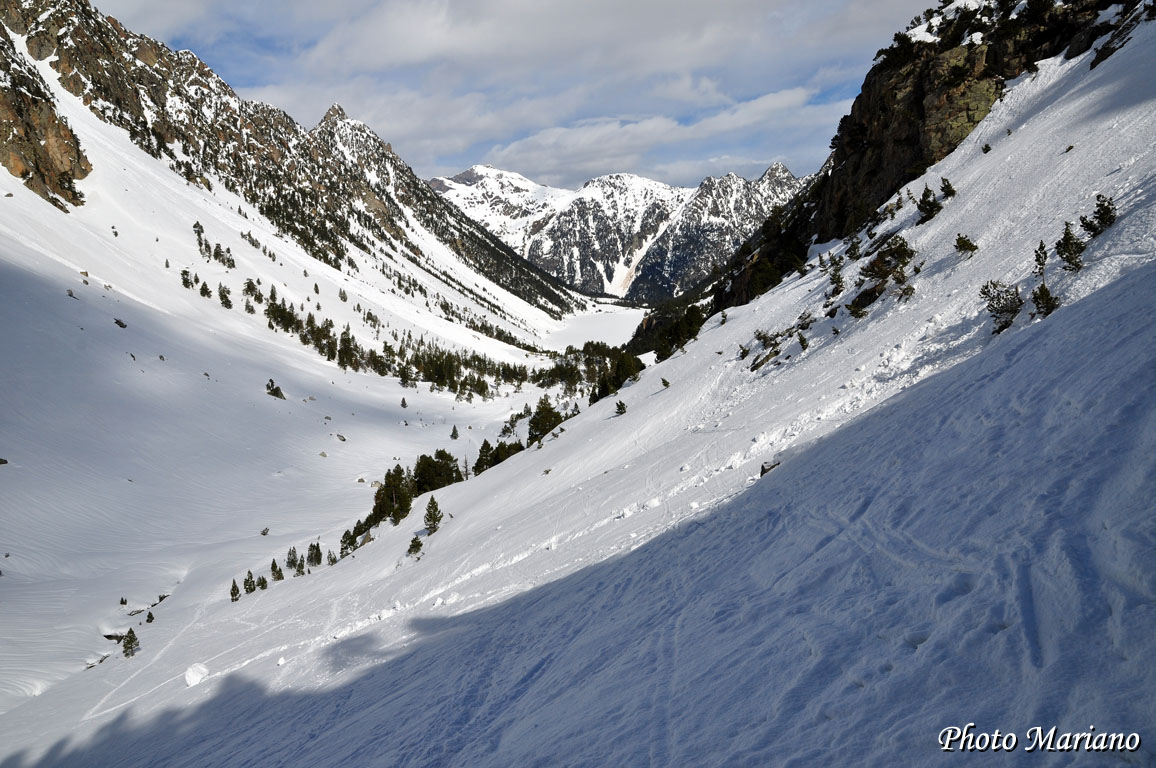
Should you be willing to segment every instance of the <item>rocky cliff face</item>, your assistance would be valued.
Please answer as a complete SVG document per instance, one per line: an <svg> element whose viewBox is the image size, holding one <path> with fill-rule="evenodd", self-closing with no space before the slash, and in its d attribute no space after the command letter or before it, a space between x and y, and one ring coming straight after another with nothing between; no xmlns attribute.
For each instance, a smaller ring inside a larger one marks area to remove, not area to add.
<svg viewBox="0 0 1156 768"><path fill-rule="evenodd" d="M114 19L104 17L84 0L0 0L0 19L11 33L24 37L29 55L56 70L60 84L105 122L124 129L141 149L160 159L192 183L208 187L219 184L244 198L317 259L340 269L358 269L353 251L368 253L381 247L415 261L427 260L414 237L414 222L431 234L458 259L532 303L556 315L569 310L573 303L560 284L515 256L503 243L434 194L367 126L349 119L339 107L331 110L314 130L305 130L284 112L265 104L244 101L190 51L175 52L155 40L129 32ZM29 173L30 184L76 204L80 198L71 182L88 171L81 148L68 140L67 126L53 126L49 93L43 88L7 96L8 111L17 115L4 153L16 159L4 163L13 173ZM19 58L0 46L0 55L10 70L19 70ZM45 141L44 155L30 155L23 142Z"/></svg>
<svg viewBox="0 0 1156 768"><path fill-rule="evenodd" d="M845 236L900 187L949 154L988 113L1003 89L1003 83L1030 69L1032 62L1067 51L1072 55L1086 51L1094 39L1111 27L1097 22L1100 11L1112 3L1099 0L1076 0L1063 4L1031 2L1013 16L1016 3L996 3L927 14L923 23L896 35L894 45L881 51L848 115L842 119L833 142L832 173L820 179L812 196L815 207L812 223L819 241Z"/></svg>
<svg viewBox="0 0 1156 768"><path fill-rule="evenodd" d="M429 185L495 233L526 259L569 284L586 291L612 294L642 301L657 301L674 295L710 274L766 217L774 206L786 202L802 185L783 165L775 164L757 181L748 181L733 174L704 180L697 188L678 188L629 174L615 174L593 179L576 192L541 186L517 174L479 165L453 177L433 179Z"/></svg>
<svg viewBox="0 0 1156 768"><path fill-rule="evenodd" d="M985 116L1002 93L1005 82L1032 70L1036 61L1063 53L1072 56L1085 52L1139 5L1138 0L1122 4L1122 14L1105 14L1111 0L1071 0L1059 6L1048 0L1017 3L1004 0L989 0L972 4L952 4L927 12L880 52L848 114L840 121L830 157L807 191L771 218L739 249L723 277L714 287L716 309L743 303L778 283L783 275L803 264L810 243L846 237L863 227L871 214L905 184L951 153Z"/></svg>
<svg viewBox="0 0 1156 768"><path fill-rule="evenodd" d="M52 96L40 74L17 55L12 41L7 34L0 38L0 163L13 175L23 179L28 187L63 210L67 210L67 204L80 205L84 198L74 183L91 172L91 166L67 122L58 115Z"/></svg>

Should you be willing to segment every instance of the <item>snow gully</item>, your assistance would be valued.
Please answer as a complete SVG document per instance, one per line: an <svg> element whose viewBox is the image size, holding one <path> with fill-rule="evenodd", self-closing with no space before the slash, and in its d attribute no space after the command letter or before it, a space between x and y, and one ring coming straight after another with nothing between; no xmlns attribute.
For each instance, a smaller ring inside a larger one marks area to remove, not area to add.
<svg viewBox="0 0 1156 768"><path fill-rule="evenodd" d="M1089 752L1121 751L1136 752L1142 743L1138 733L1096 733L1095 725L1090 725L1087 732L1058 732L1056 725L1045 731L1041 725L1029 728L1025 735L1026 745L1025 752L1043 751L1054 752L1070 752L1083 750ZM938 742L942 751L983 752L1015 751L1020 743L1015 733L996 730L990 733L974 731L975 723L969 723L962 728L955 726L945 728L939 733Z"/></svg>

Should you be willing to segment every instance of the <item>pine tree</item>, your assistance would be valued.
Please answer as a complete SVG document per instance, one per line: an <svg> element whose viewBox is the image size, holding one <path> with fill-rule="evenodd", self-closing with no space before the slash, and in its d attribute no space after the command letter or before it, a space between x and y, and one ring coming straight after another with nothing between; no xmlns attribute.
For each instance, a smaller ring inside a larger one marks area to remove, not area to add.
<svg viewBox="0 0 1156 768"><path fill-rule="evenodd" d="M622 401L616 401L616 409L615 411L616 415L622 415L626 413L627 409L627 405Z"/></svg>
<svg viewBox="0 0 1156 768"><path fill-rule="evenodd" d="M299 558L295 546L289 548L286 558L286 564L291 570L296 568Z"/></svg>
<svg viewBox="0 0 1156 768"><path fill-rule="evenodd" d="M303 558L299 558L297 561L294 576L297 577L305 575L305 562Z"/></svg>
<svg viewBox="0 0 1156 768"><path fill-rule="evenodd" d="M256 585L258 589L263 590L268 589L268 581L263 575L256 578Z"/></svg>
<svg viewBox="0 0 1156 768"><path fill-rule="evenodd" d="M661 378L661 383L664 388L668 388L670 387L670 383L667 379L663 378Z"/></svg>
<svg viewBox="0 0 1156 768"><path fill-rule="evenodd" d="M152 612L150 610L147 614L146 619L146 623L150 623L154 622L155 618Z"/></svg>
<svg viewBox="0 0 1156 768"><path fill-rule="evenodd" d="M1060 305L1060 300L1052 294L1045 283L1041 283L1031 294L1031 299L1035 308L1035 315L1042 318L1046 317L1056 310Z"/></svg>
<svg viewBox="0 0 1156 768"><path fill-rule="evenodd" d="M424 522L428 532L431 535L437 531L440 526L443 516L437 503L435 498L431 496L427 504Z"/></svg>
<svg viewBox="0 0 1156 768"><path fill-rule="evenodd" d="M478 457L474 464L473 469L476 476L492 466L493 453L493 449L488 439L484 439L479 449Z"/></svg>
<svg viewBox="0 0 1156 768"><path fill-rule="evenodd" d="M212 296L212 291L209 287L207 282L202 282L200 289L200 294L202 297L209 298Z"/></svg>
<svg viewBox="0 0 1156 768"><path fill-rule="evenodd" d="M454 425L450 437L455 440L459 439L459 433L456 425Z"/></svg>
<svg viewBox="0 0 1156 768"><path fill-rule="evenodd" d="M337 557L330 548L327 555L327 561L329 566L335 565L338 561Z"/></svg>
<svg viewBox="0 0 1156 768"><path fill-rule="evenodd" d="M1113 199L1101 194L1096 194L1097 205L1092 218L1081 216L1080 221L1081 227L1093 238L1099 235L1115 222L1117 215Z"/></svg>
<svg viewBox="0 0 1156 768"><path fill-rule="evenodd" d="M1050 292L1046 284L1046 262L1048 257L1045 244L1041 239L1034 255L1035 266L1033 273L1041 279L1041 284L1031 292L1031 299L1035 308L1034 315L1043 318L1048 316L1060 306L1060 300Z"/></svg>
<svg viewBox="0 0 1156 768"><path fill-rule="evenodd" d="M230 591L231 602L236 602L239 600L241 592L234 578Z"/></svg>
<svg viewBox="0 0 1156 768"><path fill-rule="evenodd" d="M998 281L993 280L987 282L980 290L980 297L986 301L987 307L994 323L993 334L998 334L1010 327L1021 309L1024 303L1017 286L1008 286Z"/></svg>
<svg viewBox="0 0 1156 768"><path fill-rule="evenodd" d="M243 582L243 586L245 594L252 594L256 589L256 585L254 577L251 570L249 570Z"/></svg>
<svg viewBox="0 0 1156 768"><path fill-rule="evenodd" d="M850 239L845 252L845 256L851 260L858 260L861 256L861 242L857 234Z"/></svg>
<svg viewBox="0 0 1156 768"><path fill-rule="evenodd" d="M123 653L126 658L131 658L140 649L140 644L135 632L131 627L122 640L122 645Z"/></svg>
<svg viewBox="0 0 1156 768"><path fill-rule="evenodd" d="M920 218L916 224L921 224L931 220L936 214L942 210L942 204L937 200L934 192L926 185L916 206L920 214Z"/></svg>
<svg viewBox="0 0 1156 768"><path fill-rule="evenodd" d="M415 535L411 540L406 554L409 556L413 556L418 554L421 552L423 545L419 536Z"/></svg>
<svg viewBox="0 0 1156 768"><path fill-rule="evenodd" d="M1044 241L1041 240L1038 245L1034 253L1034 260L1035 266L1033 270L1034 275L1044 280L1045 274L1046 263L1048 255Z"/></svg>
<svg viewBox="0 0 1156 768"><path fill-rule="evenodd" d="M956 195L956 191L949 181L946 177L941 177L941 185L940 189L941 193L945 199L950 199Z"/></svg>
<svg viewBox="0 0 1156 768"><path fill-rule="evenodd" d="M528 443L532 443L546 436L563 421L563 416L554 408L547 395L542 395L538 402L536 409L530 417L528 424Z"/></svg>
<svg viewBox="0 0 1156 768"><path fill-rule="evenodd" d="M978 246L969 238L961 233L957 233L957 237L955 243L955 250L961 254L966 254L969 258L972 253L978 250Z"/></svg>
<svg viewBox="0 0 1156 768"><path fill-rule="evenodd" d="M408 405L404 396L401 400L401 405L400 403L402 409L408 408Z"/></svg>
<svg viewBox="0 0 1156 768"><path fill-rule="evenodd" d="M274 557L272 561L271 570L271 576L274 581L280 581L284 579L284 575L282 569L278 565Z"/></svg>
<svg viewBox="0 0 1156 768"><path fill-rule="evenodd" d="M1087 245L1073 232L1071 222L1065 222L1064 234L1055 244L1056 255L1063 261L1061 268L1067 271L1077 272L1084 267L1081 256Z"/></svg>

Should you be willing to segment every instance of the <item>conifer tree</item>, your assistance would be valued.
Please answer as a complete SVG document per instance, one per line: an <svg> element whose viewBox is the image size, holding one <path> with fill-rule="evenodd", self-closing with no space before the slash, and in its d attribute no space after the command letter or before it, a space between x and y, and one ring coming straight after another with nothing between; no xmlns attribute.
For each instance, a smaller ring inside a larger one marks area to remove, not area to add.
<svg viewBox="0 0 1156 768"><path fill-rule="evenodd" d="M298 554L294 545L288 549L286 560L286 565L291 569L295 569L298 562Z"/></svg>
<svg viewBox="0 0 1156 768"><path fill-rule="evenodd" d="M408 405L406 401L406 398L403 397L401 400L401 405L400 403L402 409L408 408Z"/></svg>
<svg viewBox="0 0 1156 768"><path fill-rule="evenodd" d="M1060 301L1055 295L1051 293L1046 284L1046 269L1047 253L1045 243L1041 240L1034 254L1035 266L1033 273L1041 279L1040 285L1031 292L1031 299L1035 308L1034 315L1044 318L1056 310L1060 305Z"/></svg>
<svg viewBox="0 0 1156 768"><path fill-rule="evenodd" d="M126 658L131 658L140 649L140 644L135 632L131 627L122 640L122 645L123 653Z"/></svg>
<svg viewBox="0 0 1156 768"><path fill-rule="evenodd" d="M256 589L256 585L254 577L251 570L249 570L243 582L243 586L245 594L252 594Z"/></svg>
<svg viewBox="0 0 1156 768"><path fill-rule="evenodd" d="M437 503L435 498L431 496L427 504L424 523L430 535L436 532L440 526L443 516Z"/></svg>
<svg viewBox="0 0 1156 768"><path fill-rule="evenodd" d="M263 575L256 578L256 585L258 589L263 590L268 589L268 582Z"/></svg>
<svg viewBox="0 0 1156 768"><path fill-rule="evenodd" d="M1060 240L1056 242L1055 247L1056 253L1063 263L1060 267L1066 271L1077 272L1084 267L1081 256L1087 246L1073 231L1071 222L1065 222L1064 232Z"/></svg>
<svg viewBox="0 0 1156 768"><path fill-rule="evenodd" d="M421 552L423 545L419 536L415 535L411 540L406 554L409 556L413 556L418 554Z"/></svg>
<svg viewBox="0 0 1156 768"><path fill-rule="evenodd" d="M980 297L986 301L987 307L994 323L993 334L998 334L1010 327L1021 309L1024 302L1019 292L1018 287L1006 285L998 281L993 280L987 282L980 290Z"/></svg>
<svg viewBox="0 0 1156 768"><path fill-rule="evenodd" d="M484 439L479 449L478 457L474 464L473 469L476 476L480 474L492 466L493 452L493 448L487 439Z"/></svg>
<svg viewBox="0 0 1156 768"><path fill-rule="evenodd" d="M1081 227L1093 238L1099 235L1115 222L1117 214L1113 199L1101 194L1096 194L1097 205L1092 218L1081 216L1080 221Z"/></svg>
<svg viewBox="0 0 1156 768"><path fill-rule="evenodd" d="M627 405L622 401L616 401L616 409L615 411L616 415L622 415L626 413L627 409Z"/></svg>
<svg viewBox="0 0 1156 768"><path fill-rule="evenodd" d="M146 619L146 623L152 623L155 619L154 615L150 610L147 614Z"/></svg>
<svg viewBox="0 0 1156 768"><path fill-rule="evenodd" d="M538 401L537 408L530 417L528 424L528 443L532 443L546 436L564 420L561 414L554 408L547 395L543 394Z"/></svg>
<svg viewBox="0 0 1156 768"><path fill-rule="evenodd" d="M230 594L231 602L236 602L239 600L241 592L234 578L230 590Z"/></svg>
<svg viewBox="0 0 1156 768"><path fill-rule="evenodd" d="M945 199L949 199L955 196L956 192L949 180L945 177L941 177L941 185L940 189L941 193Z"/></svg>
<svg viewBox="0 0 1156 768"><path fill-rule="evenodd" d="M332 566L336 564L338 560L337 556L333 553L331 549L328 550L327 559L328 565Z"/></svg>
<svg viewBox="0 0 1156 768"><path fill-rule="evenodd" d="M296 567L294 575L296 577L305 575L305 562L303 558L299 558L297 561Z"/></svg>
<svg viewBox="0 0 1156 768"><path fill-rule="evenodd" d="M274 581L280 581L284 579L283 571L278 565L274 557L271 566L271 576Z"/></svg>
<svg viewBox="0 0 1156 768"><path fill-rule="evenodd" d="M936 214L942 210L942 204L937 200L934 192L926 185L916 206L920 214L920 218L916 224L921 224L931 220Z"/></svg>
<svg viewBox="0 0 1156 768"><path fill-rule="evenodd" d="M955 250L961 254L966 254L969 258L972 253L978 250L978 246L969 238L961 233L957 233L957 237L955 243Z"/></svg>
<svg viewBox="0 0 1156 768"><path fill-rule="evenodd" d="M845 256L851 260L858 260L861 256L861 241L856 233L850 240L845 251Z"/></svg>
<svg viewBox="0 0 1156 768"><path fill-rule="evenodd" d="M202 297L209 298L212 296L212 291L209 287L207 282L202 282L199 293Z"/></svg>

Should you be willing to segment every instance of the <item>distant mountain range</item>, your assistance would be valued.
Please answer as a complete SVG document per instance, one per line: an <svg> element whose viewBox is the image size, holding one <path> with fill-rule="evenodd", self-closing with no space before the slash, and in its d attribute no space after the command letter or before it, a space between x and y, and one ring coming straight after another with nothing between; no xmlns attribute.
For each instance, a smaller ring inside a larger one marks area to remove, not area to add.
<svg viewBox="0 0 1156 768"><path fill-rule="evenodd" d="M767 219L773 207L789 200L805 183L780 163L775 163L758 180L750 181L733 174L703 180L697 188L677 187L630 174L612 174L592 179L576 191L547 187L513 172L477 165L452 177L433 178L431 186L533 264L570 285L588 292L605 293L642 301L654 301L673 296L709 275L714 268L725 263L737 248Z"/></svg>

